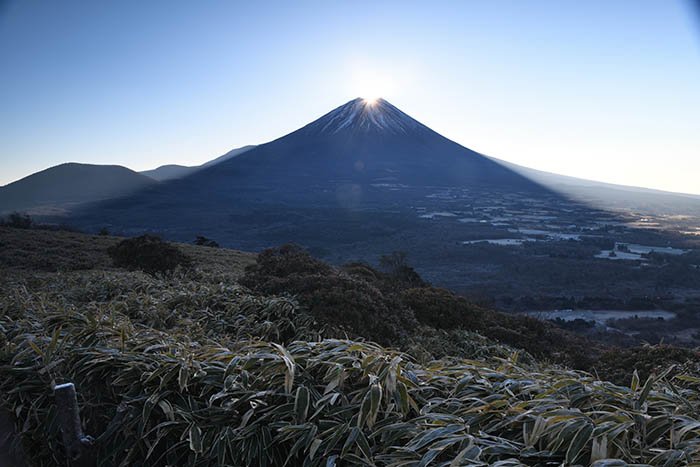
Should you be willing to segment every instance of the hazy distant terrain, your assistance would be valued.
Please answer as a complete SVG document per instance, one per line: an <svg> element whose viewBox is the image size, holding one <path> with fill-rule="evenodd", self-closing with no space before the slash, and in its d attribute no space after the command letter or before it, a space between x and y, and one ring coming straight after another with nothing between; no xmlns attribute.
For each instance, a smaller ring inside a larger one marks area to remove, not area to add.
<svg viewBox="0 0 700 467"><path fill-rule="evenodd" d="M663 191L630 186L625 186L593 181L536 170L499 160L498 162L525 176L554 190L585 203L607 209L616 209L624 211L638 211L648 214L683 215L691 215L700 218L700 195L667 192Z"/></svg>

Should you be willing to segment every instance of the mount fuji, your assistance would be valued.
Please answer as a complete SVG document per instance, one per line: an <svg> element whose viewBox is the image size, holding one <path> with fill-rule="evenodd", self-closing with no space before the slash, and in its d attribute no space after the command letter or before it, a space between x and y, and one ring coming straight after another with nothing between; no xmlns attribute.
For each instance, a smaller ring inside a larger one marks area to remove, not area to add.
<svg viewBox="0 0 700 467"><path fill-rule="evenodd" d="M327 245L329 240L353 241L370 236L373 228L383 233L393 230L397 224L414 224L418 218L412 207L443 187L456 187L473 192L475 198L486 192L518 193L539 198L557 196L549 190L499 163L443 137L382 99L371 102L358 97L292 133L179 179L163 182L126 197L96 204L77 214L71 221L86 229L108 228L126 233L157 231L171 238L185 240L196 234L211 235L224 244L240 248L256 249L281 242L292 241L312 246Z"/></svg>
<svg viewBox="0 0 700 467"><path fill-rule="evenodd" d="M280 177L285 191L289 181L296 180L305 186L310 183L315 186L349 183L370 184L384 181L415 186L457 184L490 186L497 185L538 190L542 188L524 177L477 153L450 141L404 113L385 100L369 101L358 98L335 109L311 123L292 133L241 155L233 161L218 165L202 177L232 177L243 175L246 183L258 184L266 178ZM362 186L363 196L371 197L367 186ZM280 186L268 188L278 190Z"/></svg>

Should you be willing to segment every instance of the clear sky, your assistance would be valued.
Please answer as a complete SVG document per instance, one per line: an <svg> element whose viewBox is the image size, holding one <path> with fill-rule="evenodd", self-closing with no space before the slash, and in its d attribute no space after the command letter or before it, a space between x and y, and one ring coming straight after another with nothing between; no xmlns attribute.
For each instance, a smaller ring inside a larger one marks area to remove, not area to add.
<svg viewBox="0 0 700 467"><path fill-rule="evenodd" d="M376 93L445 136L482 153L533 168L603 181L700 194L700 17L689 2L665 0L540 1L510 0L296 2L80 1L0 0L0 185L64 161L121 164L140 171L168 163L199 164L238 146L265 142L288 133L353 98Z"/></svg>

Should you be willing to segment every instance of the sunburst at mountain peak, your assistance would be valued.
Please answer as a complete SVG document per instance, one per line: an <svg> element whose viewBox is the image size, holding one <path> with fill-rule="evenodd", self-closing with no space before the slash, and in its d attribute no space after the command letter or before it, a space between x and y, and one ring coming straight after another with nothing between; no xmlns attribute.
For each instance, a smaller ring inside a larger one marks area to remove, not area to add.
<svg viewBox="0 0 700 467"><path fill-rule="evenodd" d="M335 109L303 128L308 132L326 134L334 134L348 131L393 134L405 134L415 131L425 131L429 129L397 108L381 97L374 98L358 97Z"/></svg>

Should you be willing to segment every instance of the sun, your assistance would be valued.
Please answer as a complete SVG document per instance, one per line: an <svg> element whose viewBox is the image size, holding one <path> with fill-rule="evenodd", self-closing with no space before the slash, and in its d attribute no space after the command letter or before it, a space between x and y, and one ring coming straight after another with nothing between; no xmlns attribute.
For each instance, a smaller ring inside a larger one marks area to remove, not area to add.
<svg viewBox="0 0 700 467"><path fill-rule="evenodd" d="M357 70L353 73L352 82L352 86L356 95L358 95L369 105L375 105L379 99L389 94L394 86L389 76L383 75L377 72L366 70Z"/></svg>

